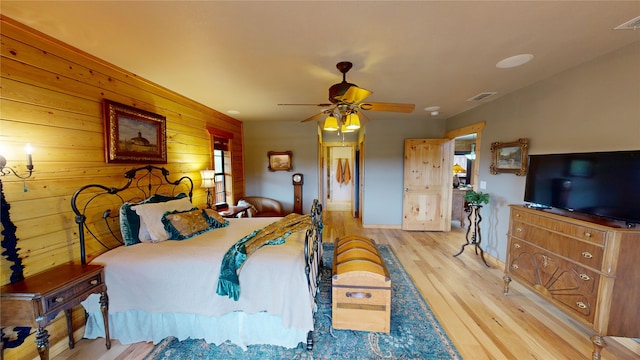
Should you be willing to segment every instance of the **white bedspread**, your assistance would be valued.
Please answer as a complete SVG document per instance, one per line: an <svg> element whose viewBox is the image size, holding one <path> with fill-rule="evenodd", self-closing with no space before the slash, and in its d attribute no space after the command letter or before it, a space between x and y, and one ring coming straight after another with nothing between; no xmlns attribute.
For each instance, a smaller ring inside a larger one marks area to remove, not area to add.
<svg viewBox="0 0 640 360"><path fill-rule="evenodd" d="M300 231L288 237L285 244L263 247L246 261L240 273L241 294L238 301L217 295L216 291L221 259L231 245L255 229L264 227L279 218L245 218L241 219L229 219L231 225L182 241L166 241L154 244L144 243L116 248L96 258L91 262L105 265L105 281L109 298L110 337L126 342L149 341L159 342L158 335L151 334L131 336L123 332L133 324L118 324L118 319L137 317L163 317L194 318L198 321L208 319L219 323L221 319L244 317L254 314L263 321L265 316L279 323L283 331L294 332L298 338L290 341L304 341L298 339L313 328L313 304L308 290L303 253L305 231ZM93 295L82 304L89 314L99 315L98 295ZM160 336L164 337L167 332L180 332L172 335L182 338L198 336L189 329L183 334L183 326L193 326L188 324L176 324L176 330L166 329ZM96 337L101 329L92 329L88 322L89 337ZM249 339L238 345L243 346L254 342ZM270 331L265 328L239 331ZM203 332L216 333L217 329L204 329ZM219 342L219 336L208 337ZM100 325L94 318L94 325ZM146 327L151 324L139 324Z"/></svg>

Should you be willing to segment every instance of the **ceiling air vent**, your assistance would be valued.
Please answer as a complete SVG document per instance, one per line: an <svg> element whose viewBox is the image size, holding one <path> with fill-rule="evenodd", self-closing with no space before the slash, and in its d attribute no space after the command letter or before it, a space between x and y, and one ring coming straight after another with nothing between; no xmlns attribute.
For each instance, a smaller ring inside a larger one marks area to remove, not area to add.
<svg viewBox="0 0 640 360"><path fill-rule="evenodd" d="M637 17L632 19L614 28L614 30L633 30L640 29L640 16Z"/></svg>
<svg viewBox="0 0 640 360"><path fill-rule="evenodd" d="M496 92L482 92L473 97L468 99L467 101L475 101L475 102L484 100L485 99L498 93Z"/></svg>

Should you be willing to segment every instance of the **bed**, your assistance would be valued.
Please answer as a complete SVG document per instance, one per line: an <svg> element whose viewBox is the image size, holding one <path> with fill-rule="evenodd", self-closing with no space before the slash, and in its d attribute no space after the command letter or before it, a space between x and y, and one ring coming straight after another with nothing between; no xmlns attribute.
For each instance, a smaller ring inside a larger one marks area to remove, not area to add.
<svg viewBox="0 0 640 360"><path fill-rule="evenodd" d="M121 189L97 184L86 185L76 191L71 202L78 226L81 262L86 263L87 246L95 253L97 246L108 248L89 262L105 265L105 279L109 300L109 335L125 344L143 341L157 343L167 337L204 339L209 343L220 344L228 340L244 349L251 344L271 344L291 348L306 344L308 351L313 348L313 318L322 257L322 208L316 199L309 215L288 215L282 218L221 218L213 211L194 208L191 204L193 181L186 176L172 182L166 169L153 166L146 166L128 171L125 175L127 182ZM85 338L105 337L105 331L98 297L92 296L82 303L87 314ZM162 235L155 220L160 212L167 239L147 238L154 233ZM237 292L226 291L223 282L230 273L235 279L231 284ZM202 225L203 217L209 226L183 226L186 219ZM234 263L238 258L238 248L247 253L239 265Z"/></svg>

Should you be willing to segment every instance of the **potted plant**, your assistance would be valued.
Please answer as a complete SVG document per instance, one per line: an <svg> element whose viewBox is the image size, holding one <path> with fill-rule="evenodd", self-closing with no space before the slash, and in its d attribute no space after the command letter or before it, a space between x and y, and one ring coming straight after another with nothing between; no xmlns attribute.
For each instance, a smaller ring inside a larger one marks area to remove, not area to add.
<svg viewBox="0 0 640 360"><path fill-rule="evenodd" d="M465 192L465 211L468 212L469 225L466 234L466 243L462 245L461 250L453 256L456 257L464 251L465 246L470 245L475 246L475 253L478 254L478 250L480 250L480 255L484 263L488 267L490 267L484 257L484 252L480 246L481 238L480 223L482 219L480 212L483 205L481 204L488 204L490 196L488 193L477 192L473 190Z"/></svg>
<svg viewBox="0 0 640 360"><path fill-rule="evenodd" d="M491 195L487 193L477 192L473 190L471 190L466 192L465 197L465 201L466 201L471 205L475 205L488 204L490 196Z"/></svg>

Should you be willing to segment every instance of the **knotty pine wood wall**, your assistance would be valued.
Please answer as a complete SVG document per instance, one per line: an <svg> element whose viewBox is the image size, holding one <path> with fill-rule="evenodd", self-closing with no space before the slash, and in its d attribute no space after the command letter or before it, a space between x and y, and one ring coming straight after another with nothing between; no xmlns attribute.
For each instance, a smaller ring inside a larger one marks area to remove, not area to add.
<svg viewBox="0 0 640 360"><path fill-rule="evenodd" d="M24 175L26 168L25 144L30 143L33 148L34 174L26 182L27 192L23 192L23 181L12 175L0 177L6 198L10 205L10 216L17 229L19 253L24 266L24 275L28 276L58 264L79 260L78 233L69 201L76 189L90 183L125 185L124 172L141 164L109 164L105 163L102 105L102 100L107 99L166 116L168 164L164 165L171 173L170 178L187 175L194 180L194 205L206 204L206 193L200 186L200 169L212 168L210 136L206 126L233 134L232 147L233 198L244 197L244 171L242 126L241 122L61 42L0 14L1 53L0 104L0 151L7 159L8 165ZM5 358L32 358L37 355L32 335L21 347L5 350ZM48 327L52 345L66 336L63 315ZM1 284L9 283L10 264L3 255L1 266ZM74 315L75 328L83 326L83 317ZM93 252L105 250L93 247Z"/></svg>

